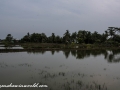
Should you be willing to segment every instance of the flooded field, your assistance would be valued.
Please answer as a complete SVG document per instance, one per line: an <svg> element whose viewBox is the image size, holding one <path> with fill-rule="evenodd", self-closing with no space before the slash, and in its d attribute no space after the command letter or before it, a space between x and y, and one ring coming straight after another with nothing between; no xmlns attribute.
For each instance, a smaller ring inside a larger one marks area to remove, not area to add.
<svg viewBox="0 0 120 90"><path fill-rule="evenodd" d="M4 45L0 45L0 49L22 49L24 48L19 45L15 45L11 47L5 47Z"/></svg>
<svg viewBox="0 0 120 90"><path fill-rule="evenodd" d="M89 90L120 90L120 50L112 50L114 51L106 50L67 50L63 51L49 51L29 52L9 52L5 53L1 52L0 55L0 85L8 85L11 83L14 85L21 85L19 84L26 85L31 85L35 83L39 83L41 85L46 85L49 87L41 88L1 88L1 90L39 90Z"/></svg>

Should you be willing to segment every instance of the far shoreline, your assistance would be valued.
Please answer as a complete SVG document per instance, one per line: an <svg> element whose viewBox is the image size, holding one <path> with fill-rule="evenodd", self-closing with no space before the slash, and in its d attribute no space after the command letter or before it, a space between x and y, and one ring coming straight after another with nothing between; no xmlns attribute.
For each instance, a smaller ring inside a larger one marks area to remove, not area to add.
<svg viewBox="0 0 120 90"><path fill-rule="evenodd" d="M120 50L120 47L112 47L106 48L102 47L104 48L90 48L92 49L88 48L90 49L84 48L85 49L81 48L42 48L28 49L0 49L0 52L24 52L28 51L29 53L29 51L31 52L34 51L32 52L36 51L34 52L47 51L66 51L71 50L69 51L73 50L77 50L81 51L88 50Z"/></svg>

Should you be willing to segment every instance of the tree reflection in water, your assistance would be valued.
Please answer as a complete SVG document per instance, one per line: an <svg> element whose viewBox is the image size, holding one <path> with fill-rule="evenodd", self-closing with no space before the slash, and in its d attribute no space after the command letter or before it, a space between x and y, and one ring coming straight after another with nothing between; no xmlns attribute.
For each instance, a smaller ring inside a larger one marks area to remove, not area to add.
<svg viewBox="0 0 120 90"><path fill-rule="evenodd" d="M52 49L51 54L54 55L55 51L53 50Z"/></svg>
<svg viewBox="0 0 120 90"><path fill-rule="evenodd" d="M107 51L107 53L105 55L105 59L109 60L107 61L111 63L114 62L120 62L120 58L119 53L120 55L120 50L110 50L112 51Z"/></svg>
<svg viewBox="0 0 120 90"><path fill-rule="evenodd" d="M93 56L96 57L100 55L104 55L105 60L106 60L111 63L120 62L120 57L119 53L120 55L120 50L63 50L62 51L64 55L65 55L66 59L71 55L75 57L77 58L75 59L80 59L81 60L87 57ZM46 51L42 50L43 51L28 51L28 53L39 54L37 53L45 54ZM58 52L62 50L60 50L56 50L58 51L53 50L51 51L50 51L53 56L55 53L55 52L60 53Z"/></svg>
<svg viewBox="0 0 120 90"><path fill-rule="evenodd" d="M65 55L66 59L69 57L71 51L69 50L64 50L63 53Z"/></svg>
<svg viewBox="0 0 120 90"><path fill-rule="evenodd" d="M77 58L75 59L81 59L81 60L87 57L90 57L91 55L95 57L99 56L100 55L104 55L104 57L107 61L111 63L114 62L120 62L120 58L119 53L120 55L120 50L69 50L67 51L68 50L64 51L63 52L66 57L67 58L68 58L70 54L73 56ZM109 53L110 52L112 53ZM70 53L70 52L71 52L71 53Z"/></svg>
<svg viewBox="0 0 120 90"><path fill-rule="evenodd" d="M46 51L44 50L38 51L34 50L36 51L31 50L33 51L27 51L28 54L34 53L32 54L45 54Z"/></svg>

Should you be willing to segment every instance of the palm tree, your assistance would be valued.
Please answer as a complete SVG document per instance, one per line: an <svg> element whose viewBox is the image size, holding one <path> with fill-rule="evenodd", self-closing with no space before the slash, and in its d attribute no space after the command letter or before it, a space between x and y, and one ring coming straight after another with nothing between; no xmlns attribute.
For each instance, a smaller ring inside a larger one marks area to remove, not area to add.
<svg viewBox="0 0 120 90"><path fill-rule="evenodd" d="M52 43L56 42L55 41L55 34L53 32L51 38L52 36Z"/></svg>
<svg viewBox="0 0 120 90"><path fill-rule="evenodd" d="M109 34L112 38L115 34L116 33L112 30L109 30Z"/></svg>
<svg viewBox="0 0 120 90"><path fill-rule="evenodd" d="M108 37L108 34L109 36L107 29L105 32L105 36Z"/></svg>
<svg viewBox="0 0 120 90"><path fill-rule="evenodd" d="M63 38L65 43L69 43L70 41L70 34L69 30L65 30L67 31L65 32Z"/></svg>
<svg viewBox="0 0 120 90"><path fill-rule="evenodd" d="M118 33L116 34L120 33L120 28L116 27L114 27L114 31Z"/></svg>
<svg viewBox="0 0 120 90"><path fill-rule="evenodd" d="M109 34L111 37L112 39L115 34L115 30L114 27L108 27L108 29L107 29Z"/></svg>

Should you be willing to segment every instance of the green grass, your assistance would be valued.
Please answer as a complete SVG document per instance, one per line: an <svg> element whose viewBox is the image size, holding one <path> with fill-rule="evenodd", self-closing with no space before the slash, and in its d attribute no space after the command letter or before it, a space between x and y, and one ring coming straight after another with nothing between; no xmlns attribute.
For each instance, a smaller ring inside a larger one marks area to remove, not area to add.
<svg viewBox="0 0 120 90"><path fill-rule="evenodd" d="M109 44L83 44L85 43L79 44L72 43L68 44L64 44L50 43L21 43L18 45L20 45L25 49L119 49L120 47L112 44L113 45ZM6 42L6 43L3 44L7 47L12 46L12 44Z"/></svg>

